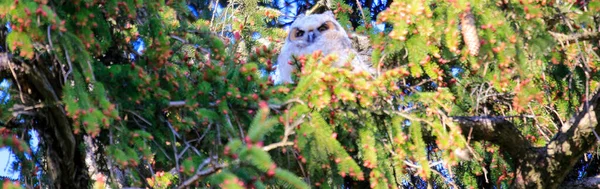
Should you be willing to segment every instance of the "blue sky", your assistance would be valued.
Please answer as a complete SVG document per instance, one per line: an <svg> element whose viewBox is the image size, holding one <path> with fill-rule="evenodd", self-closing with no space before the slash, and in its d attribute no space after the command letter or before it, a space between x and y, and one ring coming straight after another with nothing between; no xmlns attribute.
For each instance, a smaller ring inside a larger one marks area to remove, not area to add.
<svg viewBox="0 0 600 189"><path fill-rule="evenodd" d="M7 147L2 147L4 148L0 148L0 176L4 177L8 177L12 179L17 179L19 175L19 171L17 170L12 170L11 165L11 163L17 158L11 152L9 148ZM36 132L32 130L29 132L32 136L33 135L32 139L29 143L29 144L32 148L32 152L35 153L37 152L39 142L37 132Z"/></svg>
<svg viewBox="0 0 600 189"><path fill-rule="evenodd" d="M10 152L8 147L3 147L5 148L0 148L0 176L3 176L12 178L16 178L18 176L18 172L16 172L11 174L12 171L11 171L9 167L11 160L15 158L13 156ZM9 87L9 83L5 80L4 81L0 83L0 88L2 89L0 92L0 97L4 97L6 95L10 95L6 93L3 90Z"/></svg>
<svg viewBox="0 0 600 189"><path fill-rule="evenodd" d="M17 158L11 152L8 147L0 148L0 176L7 177L14 179L18 178L19 172L11 170L11 163ZM0 99L6 99L6 101L1 103L6 103L10 99L10 95L6 91L10 86L10 82L7 80L2 80L0 83ZM31 141L30 141L29 145L32 146L32 150L34 153L37 152L39 142L37 132L32 130L28 133L33 136Z"/></svg>

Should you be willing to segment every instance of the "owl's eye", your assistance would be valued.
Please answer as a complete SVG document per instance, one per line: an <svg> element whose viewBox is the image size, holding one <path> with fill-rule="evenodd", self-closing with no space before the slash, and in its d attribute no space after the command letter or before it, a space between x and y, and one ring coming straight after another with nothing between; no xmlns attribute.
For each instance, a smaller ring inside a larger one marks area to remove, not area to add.
<svg viewBox="0 0 600 189"><path fill-rule="evenodd" d="M318 26L318 31L322 32L328 29L328 28L327 24L325 24L321 25L319 28Z"/></svg>
<svg viewBox="0 0 600 189"><path fill-rule="evenodd" d="M304 31L300 30L298 30L296 34L296 37L302 37L304 33Z"/></svg>

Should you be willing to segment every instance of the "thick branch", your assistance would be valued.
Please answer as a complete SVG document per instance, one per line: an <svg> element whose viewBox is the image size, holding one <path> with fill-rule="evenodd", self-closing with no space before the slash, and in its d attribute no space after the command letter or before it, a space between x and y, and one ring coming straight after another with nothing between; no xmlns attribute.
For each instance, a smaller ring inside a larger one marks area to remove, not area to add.
<svg viewBox="0 0 600 189"><path fill-rule="evenodd" d="M598 91L588 103L590 107L584 107L580 108L581 112L576 115L569 123L569 124L562 127L558 134L549 142L544 151L541 151L540 158L545 158L538 161L535 163L548 167L543 170L548 172L549 176L548 180L550 181L552 189L562 183L562 181L575 164L583 155L587 151L598 142L596 135L596 133L600 133L600 127L598 127L600 110L600 94Z"/></svg>
<svg viewBox="0 0 600 189"><path fill-rule="evenodd" d="M462 130L464 135L468 135L470 130L472 129L471 136L472 140L480 141L483 140L492 142L498 145L502 150L508 152L512 158L520 158L527 153L528 153L531 148L531 144L526 139L514 125L503 117L453 117L451 118L454 122L458 123Z"/></svg>
<svg viewBox="0 0 600 189"><path fill-rule="evenodd" d="M63 106L57 105L61 102L60 95L61 90L58 85L53 85L51 73L46 70L39 70L46 68L37 66L29 66L38 62L21 62L20 66L22 67L19 74L20 78L15 78L15 82L19 84L30 86L31 91L28 92L28 96L35 101L51 105L38 108L40 115L45 115L39 120L44 122L43 127L37 129L43 134L40 134L48 147L46 151L48 162L50 179L54 188L86 188L89 183L89 176L85 167L85 161L80 150L76 147L80 141L73 133L70 120L67 116ZM0 64L15 65L15 57L8 53L0 53ZM31 104L22 104L28 106ZM39 61L45 60L35 60Z"/></svg>
<svg viewBox="0 0 600 189"><path fill-rule="evenodd" d="M563 126L559 132L549 141L546 147L540 148L533 148L531 144L527 141L511 122L504 118L468 117L452 117L453 121L459 124L466 136L472 128L472 139L489 141L499 146L502 150L507 152L511 157L515 166L516 172L515 188L557 188L563 181L566 176L583 154L598 142L596 135L600 130L598 126L600 110L600 93L597 92L592 99L588 101L589 107L581 107L579 113L571 119L569 123Z"/></svg>

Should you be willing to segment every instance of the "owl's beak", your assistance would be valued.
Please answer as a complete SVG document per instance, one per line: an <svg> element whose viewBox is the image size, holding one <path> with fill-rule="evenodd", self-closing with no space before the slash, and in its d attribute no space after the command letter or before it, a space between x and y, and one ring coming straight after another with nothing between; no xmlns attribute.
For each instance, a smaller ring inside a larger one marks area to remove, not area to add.
<svg viewBox="0 0 600 189"><path fill-rule="evenodd" d="M307 40L309 43L313 43L315 41L316 35L313 31L309 31L307 36Z"/></svg>

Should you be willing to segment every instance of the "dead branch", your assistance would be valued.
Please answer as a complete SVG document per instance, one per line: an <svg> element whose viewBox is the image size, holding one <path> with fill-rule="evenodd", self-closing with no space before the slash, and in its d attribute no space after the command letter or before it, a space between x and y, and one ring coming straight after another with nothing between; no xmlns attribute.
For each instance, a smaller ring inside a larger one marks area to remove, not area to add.
<svg viewBox="0 0 600 189"><path fill-rule="evenodd" d="M214 173L225 167L227 165L221 164L217 164L212 167L208 168L204 168L210 163L214 160L218 159L218 157L217 156L213 156L206 159L198 166L197 171L193 176L183 182L178 188L178 189L182 189L188 187L199 179Z"/></svg>
<svg viewBox="0 0 600 189"><path fill-rule="evenodd" d="M293 134L293 129L304 122L305 115L303 115L298 119L291 125L286 121L286 126L284 131L284 135L282 141L268 145L264 147L263 148L264 151L269 151L276 148L286 146L293 145L294 143L288 141L288 137L292 134ZM289 115L285 115L288 117L289 117Z"/></svg>

